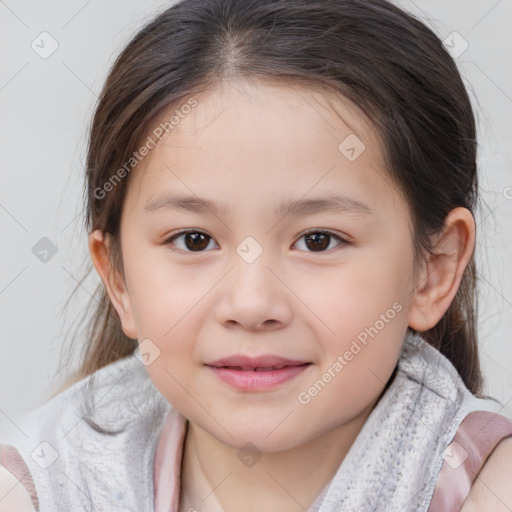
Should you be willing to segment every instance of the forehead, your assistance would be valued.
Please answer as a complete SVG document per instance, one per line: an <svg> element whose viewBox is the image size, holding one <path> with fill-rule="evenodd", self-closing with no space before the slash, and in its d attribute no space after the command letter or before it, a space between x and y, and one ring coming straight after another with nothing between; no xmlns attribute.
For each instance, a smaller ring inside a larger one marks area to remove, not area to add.
<svg viewBox="0 0 512 512"><path fill-rule="evenodd" d="M300 140L321 134L330 136L333 143L340 142L340 136L344 134L352 134L368 143L372 156L378 158L381 152L381 141L373 125L359 108L342 95L326 87L316 86L314 88L304 85L266 80L248 81L234 80L227 82L223 82L211 89L187 96L166 109L153 124L165 123L171 119L177 123L164 138L162 145L179 148L181 143L196 145L211 138L213 133L222 130L217 136L227 133L231 134L234 141L245 134L258 135L258 139L253 141L253 146L274 140L273 135L280 134L279 141L281 145L286 137L289 141ZM178 117L176 115L192 97L198 105Z"/></svg>
<svg viewBox="0 0 512 512"><path fill-rule="evenodd" d="M366 186L378 196L376 179L380 180L379 185L395 188L385 170L382 146L375 129L357 107L343 97L327 91L287 83L233 81L185 98L163 112L153 125L162 125L174 117L175 125L139 164L132 173L127 199L132 203L144 204L164 187L179 188L181 192L197 193L204 197L224 190L232 198L235 191L254 199L259 191L266 197L303 194L309 189L326 190L343 185L348 189ZM192 96L196 103L193 108L180 109Z"/></svg>

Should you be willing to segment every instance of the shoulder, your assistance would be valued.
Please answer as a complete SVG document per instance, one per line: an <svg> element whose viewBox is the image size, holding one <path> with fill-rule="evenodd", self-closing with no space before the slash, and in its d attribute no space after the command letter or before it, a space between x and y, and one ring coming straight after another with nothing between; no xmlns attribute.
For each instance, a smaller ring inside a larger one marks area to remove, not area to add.
<svg viewBox="0 0 512 512"><path fill-rule="evenodd" d="M4 467L0 465L0 512L36 512L28 492L18 479Z"/></svg>
<svg viewBox="0 0 512 512"><path fill-rule="evenodd" d="M37 494L34 485L32 475L26 463L17 448L8 444L0 444L0 512L7 511L15 511L19 510L23 512L28 511L38 510L39 506Z"/></svg>
<svg viewBox="0 0 512 512"><path fill-rule="evenodd" d="M491 510L494 512L510 512L512 509L512 487L510 483L512 479L512 437L507 437L499 442L478 474L464 503L461 512L475 512L483 510Z"/></svg>

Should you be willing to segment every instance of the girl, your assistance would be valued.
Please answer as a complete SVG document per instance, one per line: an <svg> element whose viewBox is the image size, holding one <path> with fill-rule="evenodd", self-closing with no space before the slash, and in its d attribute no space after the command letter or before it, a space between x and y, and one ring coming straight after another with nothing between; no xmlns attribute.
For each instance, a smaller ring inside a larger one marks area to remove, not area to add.
<svg viewBox="0 0 512 512"><path fill-rule="evenodd" d="M385 0L182 0L142 29L117 59L104 86L91 128L87 167L87 223L91 259L105 287L90 328L90 339L76 383L25 417L19 438L2 441L1 510L210 512L223 511L462 511L511 509L510 468L512 422L499 414L500 404L483 396L476 337L474 245L477 190L475 123L470 102L455 64L437 37L426 26Z"/></svg>

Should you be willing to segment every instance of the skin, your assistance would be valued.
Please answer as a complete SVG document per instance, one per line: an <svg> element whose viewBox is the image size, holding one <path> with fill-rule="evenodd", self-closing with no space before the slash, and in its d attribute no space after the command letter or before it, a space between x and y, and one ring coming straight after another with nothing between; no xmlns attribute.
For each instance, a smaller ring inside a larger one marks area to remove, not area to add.
<svg viewBox="0 0 512 512"><path fill-rule="evenodd" d="M510 485L512 450L512 438L508 438L501 441L494 450L483 467L480 471L472 486L469 494L462 506L461 512L480 512L483 510L491 510L494 512L510 512L512 509L512 490Z"/></svg>
<svg viewBox="0 0 512 512"><path fill-rule="evenodd" d="M437 323L451 304L474 247L475 225L470 211L458 207L448 214L443 232L435 237L435 254L416 268L414 263L410 211L384 168L382 147L373 128L350 102L294 85L232 81L195 96L199 103L132 172L121 218L121 247L125 273L110 267L109 239L98 230L90 234L89 244L92 260L118 313L125 333L140 342L149 338L161 353L146 369L161 394L189 420L183 460L180 511L196 510L298 511L308 507L333 476L393 374L408 326L422 332ZM299 376L273 389L259 392L242 392L231 388L204 366L209 361L235 354L259 355L272 354L312 363ZM273 210L284 200L330 196L335 192L363 202L373 213L344 212L278 216ZM374 325L395 303L400 310L336 376L305 405L297 397L319 379L365 328ZM228 204L231 211L201 214L168 209L146 210L145 206L165 193L193 195ZM355 161L349 161L338 149L339 144L354 133L367 147ZM201 253L187 248L185 235L169 242L170 236L186 228L208 235ZM264 252L250 264L235 251L248 235L254 238ZM303 235L310 231L338 235L349 243L332 238L327 248L316 251ZM263 456L251 469L242 465L236 453L250 441Z"/></svg>

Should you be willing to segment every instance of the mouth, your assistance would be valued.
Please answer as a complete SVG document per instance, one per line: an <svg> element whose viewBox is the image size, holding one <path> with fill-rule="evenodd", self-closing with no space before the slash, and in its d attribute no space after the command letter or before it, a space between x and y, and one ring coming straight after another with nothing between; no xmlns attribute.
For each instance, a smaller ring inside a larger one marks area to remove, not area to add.
<svg viewBox="0 0 512 512"><path fill-rule="evenodd" d="M225 357L206 364L207 366L218 367L225 367L233 369L253 371L255 370L264 371L274 370L283 368L308 364L308 361L298 360L293 360L279 356L273 355L264 355L256 357L252 357L244 355L232 355L234 356Z"/></svg>
<svg viewBox="0 0 512 512"><path fill-rule="evenodd" d="M245 356L234 356L209 363L205 365L222 381L232 387L242 391L260 391L273 388L294 378L307 369L313 363L309 362L296 360L291 360L276 356L263 356L256 358L252 358Z"/></svg>

